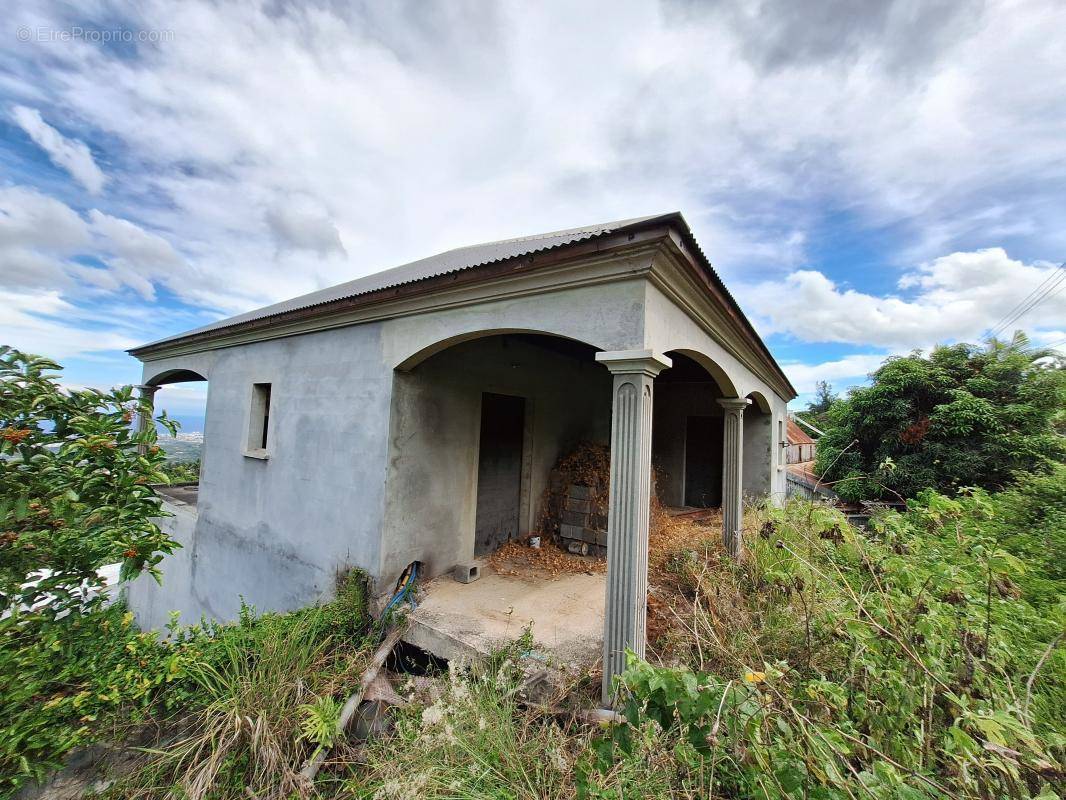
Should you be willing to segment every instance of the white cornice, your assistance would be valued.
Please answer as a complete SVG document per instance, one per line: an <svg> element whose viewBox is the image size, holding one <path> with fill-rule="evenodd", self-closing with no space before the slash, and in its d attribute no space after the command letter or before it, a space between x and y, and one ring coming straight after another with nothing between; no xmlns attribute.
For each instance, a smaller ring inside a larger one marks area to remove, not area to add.
<svg viewBox="0 0 1066 800"><path fill-rule="evenodd" d="M648 277L650 282L688 315L701 329L751 372L762 380L782 398L787 400L793 394L790 388L772 368L753 352L735 322L726 311L692 275L690 270L673 249L664 245L659 249Z"/></svg>

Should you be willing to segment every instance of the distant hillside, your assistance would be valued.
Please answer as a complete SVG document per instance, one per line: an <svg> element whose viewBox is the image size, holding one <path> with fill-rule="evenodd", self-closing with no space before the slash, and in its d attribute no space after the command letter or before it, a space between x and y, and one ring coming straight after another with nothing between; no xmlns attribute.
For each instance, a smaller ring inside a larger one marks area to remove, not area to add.
<svg viewBox="0 0 1066 800"><path fill-rule="evenodd" d="M179 433L177 437L159 436L158 443L166 455L167 463L200 460L203 441L203 434L198 432L190 432L188 433Z"/></svg>

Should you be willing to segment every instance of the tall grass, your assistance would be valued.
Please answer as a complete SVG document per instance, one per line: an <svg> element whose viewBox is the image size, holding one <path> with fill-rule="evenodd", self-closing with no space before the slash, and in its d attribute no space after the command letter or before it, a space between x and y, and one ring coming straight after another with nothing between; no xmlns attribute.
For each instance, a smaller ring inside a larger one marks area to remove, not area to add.
<svg viewBox="0 0 1066 800"><path fill-rule="evenodd" d="M337 705L335 700L357 682L374 643L368 634L362 583L353 579L335 603L290 614L257 616L248 608L234 626L214 626L187 634L183 646L197 651L188 661L183 689L190 697L185 713L174 722L169 742L150 751L147 766L124 790L127 796L172 796L186 799L308 796L312 790L300 777L299 768L318 743L308 733L316 728L316 714Z"/></svg>

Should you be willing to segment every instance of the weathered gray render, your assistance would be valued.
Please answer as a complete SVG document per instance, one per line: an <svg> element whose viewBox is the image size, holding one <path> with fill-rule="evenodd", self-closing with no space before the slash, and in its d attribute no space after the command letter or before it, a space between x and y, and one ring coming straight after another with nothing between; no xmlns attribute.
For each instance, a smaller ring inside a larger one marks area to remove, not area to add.
<svg viewBox="0 0 1066 800"><path fill-rule="evenodd" d="M375 291L372 302L333 302L322 313L299 311L132 350L144 363L143 384L154 386L180 380L207 379L208 393L202 470L196 518L171 527L185 548L163 561L163 586L141 577L129 589L129 600L142 626L159 627L174 609L189 623L203 615L232 620L242 599L262 610L290 609L329 597L337 574L352 567L365 569L384 593L407 564L419 560L430 574L439 574L472 557L481 399L484 391L526 398L520 530L535 530L548 469L565 449L583 438L612 443L605 695L623 647L643 648L650 468L654 437L657 462L684 464L684 413L723 418L722 484L726 541L735 547L742 495L784 497L784 461L779 436L793 390L714 276L679 215L670 216L471 270L449 273L389 292ZM251 449L248 438L254 384L270 384L269 443L265 453ZM654 375L672 360L697 364L709 378L699 385L663 382ZM660 488L672 503L684 503L683 470L675 465ZM666 414L655 408L657 391L664 396Z"/></svg>

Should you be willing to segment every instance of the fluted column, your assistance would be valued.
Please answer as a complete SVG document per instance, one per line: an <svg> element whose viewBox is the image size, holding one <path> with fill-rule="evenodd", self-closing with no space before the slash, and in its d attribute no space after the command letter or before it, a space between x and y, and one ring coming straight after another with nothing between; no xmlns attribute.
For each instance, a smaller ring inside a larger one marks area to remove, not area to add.
<svg viewBox="0 0 1066 800"><path fill-rule="evenodd" d="M597 352L596 359L610 370L614 377L613 390L609 513L608 517L606 594L604 634L602 699L606 706L612 703L612 678L625 670L625 651L627 647L643 657L646 641L646 613L648 570L648 537L651 483L651 450L653 387L655 375L671 366L670 358L648 351Z"/></svg>
<svg viewBox="0 0 1066 800"><path fill-rule="evenodd" d="M147 404L149 409L148 413L138 413L137 428L137 433L142 433L148 430L153 423L154 403L154 398L155 392L159 390L160 386L154 385L137 385L135 388L139 391L140 399L143 404ZM144 456L147 452L147 444L142 443L138 445L138 453Z"/></svg>
<svg viewBox="0 0 1066 800"><path fill-rule="evenodd" d="M738 560L742 553L743 497L742 473L743 459L743 412L752 401L742 398L722 398L717 401L725 410L723 434L723 480L722 491L723 543L728 552Z"/></svg>

